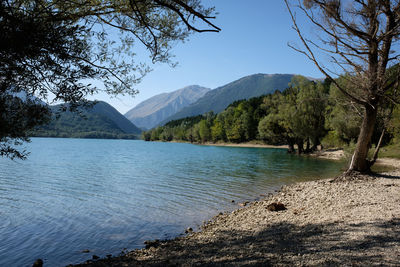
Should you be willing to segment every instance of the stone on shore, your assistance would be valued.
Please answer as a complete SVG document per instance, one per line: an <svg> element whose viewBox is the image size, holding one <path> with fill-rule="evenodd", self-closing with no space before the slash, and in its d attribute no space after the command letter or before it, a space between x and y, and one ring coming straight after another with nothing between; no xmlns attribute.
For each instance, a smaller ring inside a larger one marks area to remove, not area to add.
<svg viewBox="0 0 400 267"><path fill-rule="evenodd" d="M125 255L82 266L233 266L400 266L400 170L381 175L360 177L352 180L335 180L331 179L298 183L285 186L276 194L237 210L217 216L200 231L168 241L146 243L146 249L131 251ZM291 212L270 212L269 209L276 211L283 208L287 209Z"/></svg>
<svg viewBox="0 0 400 267"><path fill-rule="evenodd" d="M267 206L267 210L272 211L282 211L287 209L283 203L277 202L273 202L275 203L272 203Z"/></svg>

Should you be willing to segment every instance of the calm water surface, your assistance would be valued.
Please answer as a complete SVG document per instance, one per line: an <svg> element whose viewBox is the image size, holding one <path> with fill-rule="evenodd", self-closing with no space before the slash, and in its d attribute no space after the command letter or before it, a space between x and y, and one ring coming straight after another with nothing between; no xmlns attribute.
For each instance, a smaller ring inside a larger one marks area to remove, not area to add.
<svg viewBox="0 0 400 267"><path fill-rule="evenodd" d="M38 258L43 258L46 266L62 266L87 260L93 255L119 254L124 248L131 249L143 247L144 240L170 238L183 233L185 228L198 226L205 220L221 211L231 210L239 207L230 200L240 201L253 200L262 194L272 192L282 185L302 180L331 176L339 173L341 164L336 162L289 155L281 149L239 148L203 146L174 143L159 143L125 140L56 139L45 138L34 138L27 148L31 153L27 161L12 161L0 158L0 266L30 266ZM81 253L88 248L90 253Z"/></svg>

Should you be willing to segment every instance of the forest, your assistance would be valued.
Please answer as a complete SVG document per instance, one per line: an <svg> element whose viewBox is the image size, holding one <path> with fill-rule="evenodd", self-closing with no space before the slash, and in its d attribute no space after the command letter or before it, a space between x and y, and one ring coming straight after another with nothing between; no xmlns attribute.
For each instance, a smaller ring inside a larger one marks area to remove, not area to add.
<svg viewBox="0 0 400 267"><path fill-rule="evenodd" d="M288 145L288 152L295 153L308 153L323 148L337 148L347 146L352 146L356 143L362 121L363 107L347 98L336 86L327 79L323 81L313 81L301 76L295 76L286 90L246 100L237 101L231 104L223 111L218 114L211 112L201 115L168 122L164 125L142 133L142 138L147 141L184 141L194 143L218 143L222 142L237 143L257 141L272 145ZM383 145L395 144L400 142L400 108L392 103L387 103L379 112L372 140L370 146L376 145L381 138ZM345 77L341 77L335 81L345 86L348 81Z"/></svg>
<svg viewBox="0 0 400 267"><path fill-rule="evenodd" d="M37 127L28 134L32 137L46 137L69 138L84 138L107 139L138 139L139 134L130 132L128 133L123 131L112 119L111 115L107 116L98 112L98 110L103 110L102 106L97 105L97 109L84 112L80 114L66 111L62 112L58 111L58 106L54 106L52 118L49 123L39 127Z"/></svg>

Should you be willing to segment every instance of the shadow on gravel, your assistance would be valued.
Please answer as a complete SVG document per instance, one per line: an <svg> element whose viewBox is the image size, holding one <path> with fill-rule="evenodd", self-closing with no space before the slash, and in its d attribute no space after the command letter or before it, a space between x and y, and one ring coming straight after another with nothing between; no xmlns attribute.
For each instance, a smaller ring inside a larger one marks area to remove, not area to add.
<svg viewBox="0 0 400 267"><path fill-rule="evenodd" d="M179 266L236 266L240 265L255 266L292 266L296 265L315 266L369 266L373 265L388 266L400 266L400 218L391 220L365 224L345 224L341 223L321 224L311 224L300 226L285 223L272 225L257 233L248 232L224 231L218 233L208 242L180 240L173 240L160 244L159 247L144 251L135 251L126 256L101 260L80 266ZM142 260L136 260L139 254Z"/></svg>
<svg viewBox="0 0 400 267"><path fill-rule="evenodd" d="M400 176L398 175L383 174L377 173L379 174L374 174L374 177L378 178L382 178L395 179L400 179Z"/></svg>

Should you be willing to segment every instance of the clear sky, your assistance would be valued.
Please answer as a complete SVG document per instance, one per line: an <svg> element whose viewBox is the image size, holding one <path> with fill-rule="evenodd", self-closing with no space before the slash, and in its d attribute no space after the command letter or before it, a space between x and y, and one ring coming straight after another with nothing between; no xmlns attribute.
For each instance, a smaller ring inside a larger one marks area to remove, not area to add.
<svg viewBox="0 0 400 267"><path fill-rule="evenodd" d="M137 87L139 94L134 97L125 96L111 99L108 95L96 95L95 99L107 101L123 114L141 102L155 95L166 92L170 92L194 84L214 89L247 75L258 73L264 73L268 74L281 73L299 74L310 77L319 78L324 77L311 62L303 55L293 50L287 46L287 42L300 44L296 33L292 28L292 22L283 0L205 0L203 4L215 6L219 14L214 22L223 30L219 33L195 33L186 43L177 43L172 51L179 64L175 69L165 64L157 64L149 66L153 69Z"/></svg>

